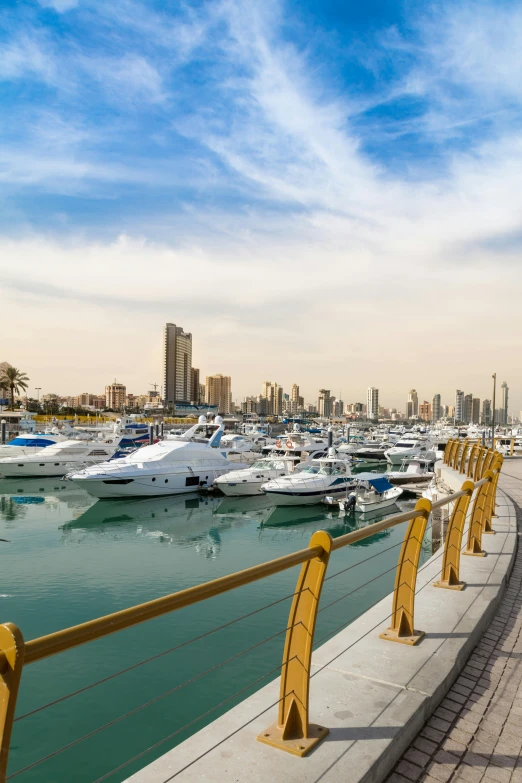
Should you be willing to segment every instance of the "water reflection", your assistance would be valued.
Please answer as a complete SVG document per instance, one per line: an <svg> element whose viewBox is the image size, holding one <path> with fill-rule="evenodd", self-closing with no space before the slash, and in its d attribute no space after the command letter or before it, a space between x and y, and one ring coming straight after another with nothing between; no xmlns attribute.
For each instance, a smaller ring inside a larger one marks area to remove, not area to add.
<svg viewBox="0 0 522 783"><path fill-rule="evenodd" d="M174 545L182 547L195 547L198 552L206 557L215 558L221 550L223 531L246 524L251 519L235 515L224 517L214 514L220 502L218 498L211 496L194 495L189 495L116 501L112 500L100 500L79 517L61 526L65 541L73 539L76 544L89 537L108 537L113 539L115 532L126 538L141 538L153 540L162 545Z"/></svg>

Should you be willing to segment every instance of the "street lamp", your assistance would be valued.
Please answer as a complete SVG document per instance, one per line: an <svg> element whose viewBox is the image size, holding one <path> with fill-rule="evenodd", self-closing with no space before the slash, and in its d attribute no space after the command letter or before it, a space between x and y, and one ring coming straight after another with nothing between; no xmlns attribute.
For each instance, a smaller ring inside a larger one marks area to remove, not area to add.
<svg viewBox="0 0 522 783"><path fill-rule="evenodd" d="M492 411L492 425L491 446L493 450L494 444L495 422L495 417L496 395L496 373L492 374L493 382L493 387L492 406L493 410Z"/></svg>

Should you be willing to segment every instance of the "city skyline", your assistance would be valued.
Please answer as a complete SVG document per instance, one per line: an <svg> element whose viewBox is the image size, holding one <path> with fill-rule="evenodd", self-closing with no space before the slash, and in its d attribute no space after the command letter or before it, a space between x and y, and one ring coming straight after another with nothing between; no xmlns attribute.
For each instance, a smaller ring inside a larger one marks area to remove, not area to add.
<svg viewBox="0 0 522 783"><path fill-rule="evenodd" d="M513 359L522 325L518 297L520 275L522 146L519 142L522 104L519 82L521 8L507 2L457 0L416 4L375 0L363 5L271 0L259 5L233 0L165 6L132 0L6 0L0 12L0 69L9 121L0 131L2 206L0 213L0 308L3 320L2 359L26 370L34 386L76 394L88 384L100 392L115 375L136 391L162 381L158 324L174 321L200 338L192 361L206 374L224 373L233 377L235 400L253 392L265 378L276 378L287 390L295 381L309 400L324 386L347 400L364 400L368 386L379 388L384 403L402 409L410 387L428 402L437 391L448 404L458 386L482 399L491 397L489 374L509 379L511 410L522 408L522 370ZM510 316L508 331L494 309L499 301Z"/></svg>

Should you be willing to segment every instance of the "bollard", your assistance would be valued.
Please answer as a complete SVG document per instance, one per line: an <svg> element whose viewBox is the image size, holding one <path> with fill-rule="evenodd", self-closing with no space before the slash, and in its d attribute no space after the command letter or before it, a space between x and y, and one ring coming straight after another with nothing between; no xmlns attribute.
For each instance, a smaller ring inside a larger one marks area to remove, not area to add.
<svg viewBox="0 0 522 783"><path fill-rule="evenodd" d="M392 611L392 626L379 635L381 639L411 645L415 645L424 637L425 633L414 629L414 604L417 573L422 544L432 505L428 499L421 499L416 502L415 510L419 514L409 524L404 538L400 554L396 573Z"/></svg>
<svg viewBox="0 0 522 783"><path fill-rule="evenodd" d="M2 445L6 445L6 420L3 419L1 422L1 441Z"/></svg>
<svg viewBox="0 0 522 783"><path fill-rule="evenodd" d="M318 605L332 544L332 537L326 531L318 531L311 536L310 547L322 547L323 555L303 564L299 575L293 600L289 615L281 676L278 722L270 726L257 737L258 741L272 746L301 757L305 755L329 733L326 727L308 723L309 705L309 686L312 650Z"/></svg>
<svg viewBox="0 0 522 783"><path fill-rule="evenodd" d="M152 445L154 441L154 427L151 423L151 425L149 425L149 444Z"/></svg>
<svg viewBox="0 0 522 783"><path fill-rule="evenodd" d="M462 486L461 491L467 493L456 500L448 528L445 542L441 578L438 582L434 583L434 587L462 590L466 584L460 580L459 576L462 539L466 517L469 505L474 489L473 481L465 481Z"/></svg>
<svg viewBox="0 0 522 783"><path fill-rule="evenodd" d="M479 489L476 495L469 525L467 546L463 553L463 555L484 557L486 554L482 549L482 537L487 499L490 488L490 484L493 478L493 473L486 470L485 477L487 480Z"/></svg>
<svg viewBox="0 0 522 783"><path fill-rule="evenodd" d="M25 649L24 641L21 631L13 623L6 623L0 626L0 780L4 782L7 768L9 749L18 691L23 665Z"/></svg>
<svg viewBox="0 0 522 783"><path fill-rule="evenodd" d="M164 422L161 422L161 431L160 429L161 435L162 440L164 437Z"/></svg>

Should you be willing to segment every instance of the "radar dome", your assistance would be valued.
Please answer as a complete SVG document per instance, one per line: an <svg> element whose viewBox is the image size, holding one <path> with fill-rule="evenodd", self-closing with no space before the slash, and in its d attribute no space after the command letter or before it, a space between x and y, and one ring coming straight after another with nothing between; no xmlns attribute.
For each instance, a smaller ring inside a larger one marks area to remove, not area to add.
<svg viewBox="0 0 522 783"><path fill-rule="evenodd" d="M200 415L198 419L198 423L200 424L204 424L207 422L206 417L205 415Z"/></svg>
<svg viewBox="0 0 522 783"><path fill-rule="evenodd" d="M223 423L223 419L220 415L216 415L218 416L215 416L214 423L219 426L221 426Z"/></svg>

